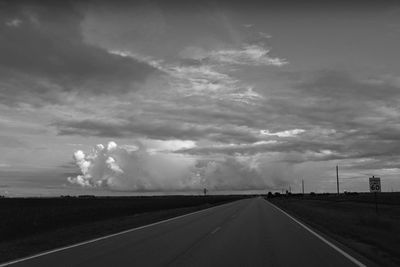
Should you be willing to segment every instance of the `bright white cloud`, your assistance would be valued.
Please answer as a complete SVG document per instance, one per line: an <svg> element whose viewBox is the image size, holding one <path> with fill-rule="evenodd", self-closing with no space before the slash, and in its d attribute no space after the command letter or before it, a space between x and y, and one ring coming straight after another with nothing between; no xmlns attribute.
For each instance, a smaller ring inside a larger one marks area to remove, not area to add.
<svg viewBox="0 0 400 267"><path fill-rule="evenodd" d="M161 60L155 60L154 58L147 56L135 53L125 50L108 50L108 53L115 55L121 56L122 57L126 57L133 58L139 61L140 62L146 63L153 67L162 71L164 71L162 64L164 62Z"/></svg>
<svg viewBox="0 0 400 267"><path fill-rule="evenodd" d="M110 141L107 146L107 150L110 151L115 150L117 148L117 144L115 143L116 142Z"/></svg>
<svg viewBox="0 0 400 267"><path fill-rule="evenodd" d="M303 129L291 129L293 130L289 130L278 132L271 132L268 130L262 130L259 132L263 135L273 136L284 137L292 137L300 134L306 131Z"/></svg>
<svg viewBox="0 0 400 267"><path fill-rule="evenodd" d="M196 147L196 143L194 141L190 140L143 140L142 142L144 143L150 152L172 152L177 151L183 149L188 149Z"/></svg>
<svg viewBox="0 0 400 267"><path fill-rule="evenodd" d="M233 49L219 50L213 51L207 55L207 59L217 62L222 63L242 65L269 66L282 66L288 63L285 59L275 57L271 57L269 54L270 50L258 45L247 45L240 49Z"/></svg>

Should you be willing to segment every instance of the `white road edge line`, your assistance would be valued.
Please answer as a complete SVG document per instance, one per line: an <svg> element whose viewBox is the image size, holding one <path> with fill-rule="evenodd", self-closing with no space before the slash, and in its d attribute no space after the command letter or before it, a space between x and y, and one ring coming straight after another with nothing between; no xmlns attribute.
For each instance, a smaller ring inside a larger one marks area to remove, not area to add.
<svg viewBox="0 0 400 267"><path fill-rule="evenodd" d="M0 263L0 267L4 267L39 257L65 250L76 247L88 244L106 239L117 236L149 227L167 222L196 214L211 210L219 207L232 205L233 204L240 200L235 201L224 204L215 206L186 214L171 218L142 226L126 230L112 234L93 239L86 241L63 247L47 251L37 254L19 259L4 263Z"/></svg>
<svg viewBox="0 0 400 267"><path fill-rule="evenodd" d="M272 202L266 200L266 202L287 216L301 226L314 235L322 241L351 261L358 266L362 267L366 267L366 265L362 263L341 249L320 235L307 226L302 223L275 205L271 203Z"/></svg>

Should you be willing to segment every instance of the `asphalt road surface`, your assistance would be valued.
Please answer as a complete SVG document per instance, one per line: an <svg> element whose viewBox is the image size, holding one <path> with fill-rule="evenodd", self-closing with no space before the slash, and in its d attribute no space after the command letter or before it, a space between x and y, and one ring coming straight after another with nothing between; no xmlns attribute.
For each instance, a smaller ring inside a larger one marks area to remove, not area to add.
<svg viewBox="0 0 400 267"><path fill-rule="evenodd" d="M345 253L339 251L322 240L266 201L261 198L253 198L238 201L199 212L169 220L142 228L96 241L56 251L11 264L10 266L108 266L114 267L121 266L308 266L364 266L359 262Z"/></svg>

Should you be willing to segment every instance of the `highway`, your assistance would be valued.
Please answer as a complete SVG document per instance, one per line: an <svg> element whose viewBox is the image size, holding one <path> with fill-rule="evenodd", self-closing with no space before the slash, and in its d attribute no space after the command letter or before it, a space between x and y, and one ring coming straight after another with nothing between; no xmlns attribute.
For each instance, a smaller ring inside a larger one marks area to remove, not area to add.
<svg viewBox="0 0 400 267"><path fill-rule="evenodd" d="M348 254L333 247L325 241L309 231L262 198L252 198L226 204L152 225L87 243L74 246L10 264L9 266L121 266L309 266L365 266Z"/></svg>

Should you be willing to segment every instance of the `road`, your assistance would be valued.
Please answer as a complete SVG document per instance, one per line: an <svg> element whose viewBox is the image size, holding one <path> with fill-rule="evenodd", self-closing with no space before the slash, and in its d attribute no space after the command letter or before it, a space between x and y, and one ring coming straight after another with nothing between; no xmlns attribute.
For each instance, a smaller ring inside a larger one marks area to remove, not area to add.
<svg viewBox="0 0 400 267"><path fill-rule="evenodd" d="M21 266L143 266L363 266L358 262L350 259L333 248L263 199L258 197L234 202L132 231L93 242L72 247L15 263L10 265L14 267Z"/></svg>

